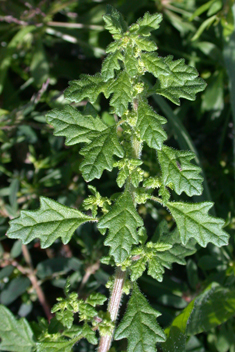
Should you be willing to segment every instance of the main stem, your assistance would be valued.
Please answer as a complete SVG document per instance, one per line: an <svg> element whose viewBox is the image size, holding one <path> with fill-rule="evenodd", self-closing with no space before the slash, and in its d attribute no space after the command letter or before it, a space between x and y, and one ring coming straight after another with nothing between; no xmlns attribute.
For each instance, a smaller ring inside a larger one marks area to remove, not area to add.
<svg viewBox="0 0 235 352"><path fill-rule="evenodd" d="M108 311L110 314L111 321L115 323L118 313L121 301L123 290L124 282L125 284L126 271L122 271L120 267L119 266L116 270L113 289L112 292L109 303L108 307ZM103 336L101 338L99 344L98 352L105 352L109 351L113 337L113 333L114 331L113 329L112 334Z"/></svg>
<svg viewBox="0 0 235 352"><path fill-rule="evenodd" d="M114 279L114 284L113 288L108 307L108 311L110 314L111 321L115 323L118 315L120 305L123 292L123 288L125 281L126 275L126 271L122 271L120 267L117 267ZM113 338L114 328L110 335L106 335L101 337L98 348L98 352L108 352L111 346L112 340ZM139 159L141 154L142 144L133 136L131 141L132 147L132 157ZM137 113L138 105L138 99L136 98L133 102L133 108ZM134 191L135 190L131 191L133 197L134 199Z"/></svg>

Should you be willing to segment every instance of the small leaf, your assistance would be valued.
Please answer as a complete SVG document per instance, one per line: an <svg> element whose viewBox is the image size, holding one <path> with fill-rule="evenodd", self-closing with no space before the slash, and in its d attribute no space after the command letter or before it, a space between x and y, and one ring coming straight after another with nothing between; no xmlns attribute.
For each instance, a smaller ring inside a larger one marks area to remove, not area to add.
<svg viewBox="0 0 235 352"><path fill-rule="evenodd" d="M163 274L165 270L164 269L162 265L160 260L156 257L153 257L148 263L148 275L152 276L155 279L161 282L163 279Z"/></svg>
<svg viewBox="0 0 235 352"><path fill-rule="evenodd" d="M86 222L95 220L95 219L84 214L79 211L60 204L55 201L45 197L40 197L40 209L35 211L21 211L21 216L10 221L10 227L7 233L7 237L21 239L23 244L27 244L36 238L40 239L42 248L48 248L57 238L61 237L63 243L66 244L70 241L71 237L78 226Z"/></svg>
<svg viewBox="0 0 235 352"><path fill-rule="evenodd" d="M9 310L4 306L0 304L0 339L1 337L0 349L1 351L24 352L30 352L34 349L35 345L33 333L26 319L23 318L18 321Z"/></svg>
<svg viewBox="0 0 235 352"><path fill-rule="evenodd" d="M170 74L170 70L168 66L164 61L164 59L160 57L155 53L142 53L141 56L142 61L143 61L145 68L146 66L147 71L151 73L157 78L160 76L167 76Z"/></svg>
<svg viewBox="0 0 235 352"><path fill-rule="evenodd" d="M122 195L120 196L114 205L109 212L102 217L99 221L98 226L99 229L104 229L108 228L109 232L104 244L111 247L110 254L114 256L116 262L119 263L123 262L129 255L133 244L138 244L139 241L138 236L136 229L143 225L143 221L137 212L133 204L133 201L130 193L127 191Z"/></svg>
<svg viewBox="0 0 235 352"><path fill-rule="evenodd" d="M183 244L186 244L191 237L195 239L202 247L206 247L206 245L210 242L220 247L220 246L227 245L229 236L222 228L225 222L221 219L208 215L208 211L214 205L210 202L196 203L195 204L176 202L168 202L167 206L171 212L175 220L178 227L181 239Z"/></svg>
<svg viewBox="0 0 235 352"><path fill-rule="evenodd" d="M165 342L165 336L164 332L158 324L156 318L161 315L161 314L152 308L148 303L145 297L141 293L135 283L132 293L131 297L128 304L127 310L125 314L123 319L119 325L115 333L115 340L119 340L124 338L128 338L128 345L127 352L156 352L156 342Z"/></svg>
<svg viewBox="0 0 235 352"><path fill-rule="evenodd" d="M82 336L83 334L84 338L86 338L88 342L94 345L96 345L98 342L95 332L91 328L88 324L85 324L82 330Z"/></svg>
<svg viewBox="0 0 235 352"><path fill-rule="evenodd" d="M55 109L46 114L46 118L47 122L53 126L55 130L54 133L55 136L66 136L66 141L65 143L67 146L85 142L88 143L97 135L95 133L98 131L102 131L108 127L98 118L95 118L91 116L85 116L81 114L78 110L68 105L67 105L61 110Z"/></svg>
<svg viewBox="0 0 235 352"><path fill-rule="evenodd" d="M96 178L100 178L104 170L111 171L113 168L114 160L113 156L123 157L124 153L123 149L119 142L116 130L116 126L111 126L100 132L94 140L80 151L80 154L85 157L83 161L80 166L84 179L88 182Z"/></svg>
<svg viewBox="0 0 235 352"><path fill-rule="evenodd" d="M145 271L146 267L146 263L147 259L146 258L142 258L135 261L134 262L131 266L131 281L135 281L140 277L142 276L144 271Z"/></svg>
<svg viewBox="0 0 235 352"><path fill-rule="evenodd" d="M105 59L102 65L102 69L101 72L103 78L105 82L114 77L115 73L115 70L119 70L120 69L120 65L118 60L123 60L123 56L122 55L119 51L115 51L114 53L110 53Z"/></svg>
<svg viewBox="0 0 235 352"><path fill-rule="evenodd" d="M89 99L92 104L97 100L99 94L103 92L106 97L108 97L107 94L108 83L104 82L103 78L100 73L95 74L97 75L92 76L83 74L84 75L81 75L79 80L74 80L69 83L70 85L65 91L65 98L70 101L78 103L86 98Z"/></svg>
<svg viewBox="0 0 235 352"><path fill-rule="evenodd" d="M93 306L94 308L97 305L103 305L103 303L107 300L106 296L102 295L104 294L98 293L92 293L92 295L91 293L87 299L86 298L86 303L87 303Z"/></svg>
<svg viewBox="0 0 235 352"><path fill-rule="evenodd" d="M114 107L115 111L115 112L118 116L122 116L124 112L128 109L128 103L132 102L132 98L133 86L128 75L125 71L122 71L114 81L112 81L108 88L108 94L109 94L113 93L112 97L110 101L110 105Z"/></svg>
<svg viewBox="0 0 235 352"><path fill-rule="evenodd" d="M202 193L203 187L202 188L203 177L199 173L201 172L201 168L189 162L195 157L194 153L187 151L178 151L173 149L166 146L162 146L164 147L158 152L159 161L161 166L163 181L166 186L172 183L174 187L175 192L180 195L184 191L188 196L199 195Z"/></svg>
<svg viewBox="0 0 235 352"><path fill-rule="evenodd" d="M106 22L105 27L114 37L114 39L118 38L126 31L128 27L122 16L120 12L110 5L107 5L107 11L105 15L103 16L103 20Z"/></svg>
<svg viewBox="0 0 235 352"><path fill-rule="evenodd" d="M139 18L137 21L138 26L139 24L139 30L138 28L137 33L142 35L149 36L151 31L155 30L159 28L159 25L162 20L162 14L157 13L151 14L148 12L146 12L143 17L144 18Z"/></svg>
<svg viewBox="0 0 235 352"><path fill-rule="evenodd" d="M149 147L157 149L161 149L163 143L167 138L167 133L163 130L161 125L167 123L166 119L154 112L154 110L144 101L140 100L138 107L138 111L137 113L138 117L136 126L140 132L140 136L149 146Z"/></svg>

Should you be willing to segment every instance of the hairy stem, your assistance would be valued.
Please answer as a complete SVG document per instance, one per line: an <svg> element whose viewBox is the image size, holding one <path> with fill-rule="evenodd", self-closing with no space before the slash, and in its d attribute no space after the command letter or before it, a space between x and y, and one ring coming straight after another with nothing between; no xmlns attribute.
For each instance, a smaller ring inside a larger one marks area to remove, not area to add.
<svg viewBox="0 0 235 352"><path fill-rule="evenodd" d="M108 308L108 312L110 313L110 317L113 322L116 322L117 317L121 301L123 291L123 287L125 282L126 272L122 271L120 267L119 266L116 270L113 289L112 292L109 303ZM110 348L113 337L113 333L114 331L113 329L112 334L108 335L102 336L99 343L98 352L108 352Z"/></svg>

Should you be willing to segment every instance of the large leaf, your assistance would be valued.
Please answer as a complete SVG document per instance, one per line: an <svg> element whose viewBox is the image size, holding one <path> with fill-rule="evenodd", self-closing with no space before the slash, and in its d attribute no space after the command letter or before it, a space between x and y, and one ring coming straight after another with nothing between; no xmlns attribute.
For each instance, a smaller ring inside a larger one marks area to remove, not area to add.
<svg viewBox="0 0 235 352"><path fill-rule="evenodd" d="M136 284L135 283L132 293L132 295L128 303L128 307L123 319L119 325L116 331L114 336L115 340L119 340L124 338L128 338L128 345L127 352L156 352L156 342L164 342L165 338L165 335L163 331L156 321L156 318L161 315L161 314L152 308L149 304L146 299L141 293Z"/></svg>
<svg viewBox="0 0 235 352"><path fill-rule="evenodd" d="M173 352L184 351L187 337L191 335L195 335L199 333L208 331L213 328L225 322L235 314L235 290L231 289L225 288L213 282L205 291L201 293L193 300L189 304L174 320L170 326L166 331L167 338L166 342L162 344L163 351L166 352L172 351Z"/></svg>
<svg viewBox="0 0 235 352"><path fill-rule="evenodd" d="M163 181L166 186L170 183L173 183L175 192L180 195L184 191L188 196L199 195L201 194L203 189L202 185L203 177L199 173L201 172L201 168L189 162L195 157L194 153L187 151L178 151L173 149L166 146L162 146L164 147L158 152L159 161L161 166Z"/></svg>
<svg viewBox="0 0 235 352"><path fill-rule="evenodd" d="M168 202L167 206L171 212L175 220L178 227L181 239L183 244L186 244L190 238L194 238L203 248L210 242L218 246L227 245L229 236L226 232L222 230L224 224L224 220L208 215L209 210L214 204L210 202L194 203Z"/></svg>
<svg viewBox="0 0 235 352"><path fill-rule="evenodd" d="M113 93L112 97L110 101L110 105L113 106L117 115L122 116L124 112L128 109L128 103L132 102L132 96L133 86L128 75L125 71L122 71L115 80L110 83L108 90L108 94L109 94Z"/></svg>
<svg viewBox="0 0 235 352"><path fill-rule="evenodd" d="M160 89L156 89L156 93L162 95L170 100L177 105L180 105L180 101L179 98L184 98L190 100L195 100L195 95L199 92L205 90L206 84L202 78L198 78L198 74L197 70L193 67L186 65L184 59L181 59L173 61L173 56L169 56L164 59L164 63L169 67L170 72L167 76L160 73L159 77L160 81Z"/></svg>
<svg viewBox="0 0 235 352"><path fill-rule="evenodd" d="M136 126L140 132L140 136L149 146L149 147L157 149L161 149L163 143L167 138L167 134L163 129L161 125L167 123L166 119L154 112L154 111L148 104L141 100L138 106L138 117Z"/></svg>
<svg viewBox="0 0 235 352"><path fill-rule="evenodd" d="M114 77L115 73L115 70L119 70L120 68L119 60L123 60L123 56L122 55L119 51L115 51L114 53L110 53L105 59L102 65L102 68L101 73L103 78L105 82Z"/></svg>
<svg viewBox="0 0 235 352"><path fill-rule="evenodd" d="M130 253L133 244L138 244L139 240L136 228L143 225L143 221L137 212L133 204L133 201L130 193L127 191L121 196L120 196L110 211L106 214L99 220L98 227L100 229L109 229L109 233L104 243L111 247L110 254L114 256L116 262L119 263L123 261L127 258Z"/></svg>
<svg viewBox="0 0 235 352"><path fill-rule="evenodd" d="M74 80L69 83L70 85L65 91L65 98L70 101L78 103L84 99L89 99L92 104L97 100L99 94L103 92L107 98L107 91L108 83L104 82L103 78L100 73L95 74L97 75L92 76L83 74L81 75L79 80Z"/></svg>
<svg viewBox="0 0 235 352"><path fill-rule="evenodd" d="M95 221L95 219L84 214L77 210L67 207L48 198L42 197L40 199L40 209L35 211L21 211L20 217L10 221L10 227L7 233L7 237L15 239L21 239L24 244L27 244L34 239L39 238L41 242L41 248L48 248L57 238L61 237L63 243L66 244L70 241L71 237L78 226L89 221Z"/></svg>
<svg viewBox="0 0 235 352"><path fill-rule="evenodd" d="M124 153L123 149L119 142L116 130L116 125L107 128L101 132L97 136L97 138L94 138L92 142L83 148L79 153L85 157L83 162L81 163L80 168L82 172L84 179L88 182L96 178L100 178L102 174L105 169L111 171L113 167L114 160L113 156L123 157Z"/></svg>
<svg viewBox="0 0 235 352"><path fill-rule="evenodd" d="M91 116L84 116L76 109L68 105L61 110L55 109L46 114L46 118L47 122L53 126L55 130L54 133L55 136L62 136L66 137L65 145L72 145L85 142L90 142L92 138L96 135L95 132L104 130L108 127L98 118L95 118Z"/></svg>
<svg viewBox="0 0 235 352"><path fill-rule="evenodd" d="M33 348L34 350L35 344L33 336L33 333L28 323L24 318L17 320L13 315L7 308L0 304L0 339L1 337L0 349L1 351L26 352L31 352Z"/></svg>

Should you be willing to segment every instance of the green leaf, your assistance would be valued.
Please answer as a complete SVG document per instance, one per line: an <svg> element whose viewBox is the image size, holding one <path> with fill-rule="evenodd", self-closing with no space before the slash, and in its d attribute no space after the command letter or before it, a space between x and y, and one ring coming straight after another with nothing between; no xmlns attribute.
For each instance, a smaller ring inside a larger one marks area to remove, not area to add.
<svg viewBox="0 0 235 352"><path fill-rule="evenodd" d="M56 340L49 341L37 343L37 352L71 352L72 350L73 345L77 342L73 340L65 340L64 338L60 337Z"/></svg>
<svg viewBox="0 0 235 352"><path fill-rule="evenodd" d="M202 185L203 177L199 173L201 172L201 168L189 162L195 157L194 153L187 151L181 151L175 150L164 145L161 150L158 152L158 156L161 167L163 181L166 186L172 183L174 187L175 192L180 195L184 191L188 196L199 195L202 193L203 189Z"/></svg>
<svg viewBox="0 0 235 352"><path fill-rule="evenodd" d="M128 103L132 102L132 98L133 86L128 75L125 71L122 71L115 80L113 80L110 84L108 88L108 94L109 94L113 93L112 97L110 101L110 105L114 107L115 111L115 112L118 116L122 116L124 112L128 109Z"/></svg>
<svg viewBox="0 0 235 352"><path fill-rule="evenodd" d="M120 12L110 5L107 5L107 11L105 15L104 14L103 19L105 22L105 28L113 35L114 39L118 39L127 29L128 27L122 16Z"/></svg>
<svg viewBox="0 0 235 352"><path fill-rule="evenodd" d="M116 262L119 263L123 262L129 255L133 244L138 244L139 240L138 235L136 229L143 225L143 221L137 212L133 204L133 201L130 193L127 191L122 195L120 196L114 205L109 212L102 217L99 221L98 226L99 229L109 229L109 233L104 243L106 245L111 246L110 254L114 256Z"/></svg>
<svg viewBox="0 0 235 352"><path fill-rule="evenodd" d="M124 60L126 70L129 76L134 77L139 74L138 67L138 61L136 57L135 59L134 52L134 51L131 45L128 45L125 51L125 62Z"/></svg>
<svg viewBox="0 0 235 352"><path fill-rule="evenodd" d="M92 142L83 148L79 153L85 157L83 161L80 166L84 179L88 182L96 178L100 178L104 170L111 171L113 168L114 160L113 156L123 157L124 153L123 149L119 142L116 130L116 125L107 128L101 132L97 136Z"/></svg>
<svg viewBox="0 0 235 352"><path fill-rule="evenodd" d="M95 221L95 219L84 214L79 211L60 204L55 201L45 197L40 197L40 209L35 211L21 211L21 216L10 221L10 227L7 233L8 238L16 238L22 240L23 244L27 244L36 238L40 239L42 248L48 248L57 238L61 237L63 243L66 244L70 241L71 237L78 226L89 221Z"/></svg>
<svg viewBox="0 0 235 352"><path fill-rule="evenodd" d="M76 109L68 105L67 105L61 110L55 109L46 114L46 118L47 122L53 126L55 130L54 133L55 136L62 136L66 137L65 145L72 145L85 142L88 143L96 136L96 131L102 131L108 127L98 118L95 118L91 116L84 116Z"/></svg>
<svg viewBox="0 0 235 352"><path fill-rule="evenodd" d="M115 53L110 53L105 59L102 65L101 73L104 81L106 82L107 81L115 76L115 70L119 70L120 69L120 65L118 60L122 60L123 62L123 57L121 53L118 51L113 52Z"/></svg>
<svg viewBox="0 0 235 352"><path fill-rule="evenodd" d="M135 281L140 277L142 276L144 271L145 271L146 267L146 260L144 257L133 262L133 264L131 266L131 281Z"/></svg>
<svg viewBox="0 0 235 352"><path fill-rule="evenodd" d="M78 103L86 98L87 99L89 99L92 104L96 101L100 93L104 93L104 94L107 98L107 91L108 83L104 82L103 78L100 73L95 74L97 75L92 76L83 74L84 75L80 75L80 79L78 80L74 80L69 83L70 85L65 91L64 95L67 100Z"/></svg>
<svg viewBox="0 0 235 352"><path fill-rule="evenodd" d="M235 290L222 287L216 283L213 283L208 287L193 300L189 304L173 321L170 327L166 329L167 341L161 345L164 352L174 351L172 352L184 351L187 336L194 335L199 333L208 331L215 327L224 323L234 315L235 311Z"/></svg>
<svg viewBox="0 0 235 352"><path fill-rule="evenodd" d="M147 70L147 71L151 73L157 78L160 76L167 76L170 74L170 70L168 66L165 62L163 58L159 57L156 53L142 53L141 56L141 58L145 67Z"/></svg>
<svg viewBox="0 0 235 352"><path fill-rule="evenodd" d="M93 306L94 308L97 305L103 305L103 303L107 300L106 296L102 295L104 294L98 293L92 293L92 295L91 293L87 299L86 298L86 303L87 303Z"/></svg>
<svg viewBox="0 0 235 352"><path fill-rule="evenodd" d="M168 67L170 71L170 74L166 76L165 74L163 75L160 73L159 77L160 81L160 89L156 89L156 93L162 95L170 100L177 105L180 105L180 101L179 98L184 98L190 100L195 100L195 95L199 92L205 90L206 84L202 78L198 78L198 74L197 70L193 67L185 65L185 60L181 59L173 61L173 56L169 56L164 59L164 62Z"/></svg>
<svg viewBox="0 0 235 352"><path fill-rule="evenodd" d="M138 111L137 113L138 117L136 126L140 133L140 137L149 145L149 147L157 149L161 149L163 143L167 138L167 134L163 129L161 125L167 123L166 119L154 112L154 110L144 101L140 100L138 107Z"/></svg>
<svg viewBox="0 0 235 352"><path fill-rule="evenodd" d="M33 333L26 319L23 318L18 321L11 312L4 306L0 304L0 339L1 337L0 349L1 351L24 352L31 352L33 348L34 350L35 344L33 336Z"/></svg>
<svg viewBox="0 0 235 352"><path fill-rule="evenodd" d="M157 13L151 14L148 12L146 12L143 17L144 18L139 18L137 21L137 25L138 23L139 27L136 33L145 36L149 36L151 31L155 30L159 28L159 25L162 20L162 14Z"/></svg>
<svg viewBox="0 0 235 352"><path fill-rule="evenodd" d="M163 331L156 321L156 318L161 315L161 314L152 308L148 303L145 297L141 293L135 283L132 293L132 295L128 303L128 307L123 319L119 325L116 331L114 336L115 340L119 340L124 338L128 338L128 345L127 352L156 352L156 342L164 342L165 338L165 335Z"/></svg>
<svg viewBox="0 0 235 352"><path fill-rule="evenodd" d="M159 258L153 257L148 263L148 275L152 276L155 279L161 282L163 279L163 273L165 272L164 268L161 263L158 259Z"/></svg>
<svg viewBox="0 0 235 352"><path fill-rule="evenodd" d="M208 211L214 204L210 202L197 203L193 203L169 202L166 204L175 220L178 227L181 239L183 244L186 244L191 237L195 239L203 248L210 242L218 246L227 245L229 236L222 228L225 222L221 219L208 215Z"/></svg>
<svg viewBox="0 0 235 352"><path fill-rule="evenodd" d="M136 37L134 40L139 50L150 52L157 50L158 48L156 44L152 39L141 37Z"/></svg>
<svg viewBox="0 0 235 352"><path fill-rule="evenodd" d="M98 342L97 338L95 333L88 324L85 324L82 330L82 334L88 341L90 343L94 345L96 345Z"/></svg>
<svg viewBox="0 0 235 352"><path fill-rule="evenodd" d="M196 297L193 302L194 306L187 324L187 335L194 335L202 332L206 332L216 326L220 325L226 321L230 318L235 315L235 289L233 288L229 289L221 286L213 282L212 286L207 288L203 293Z"/></svg>

